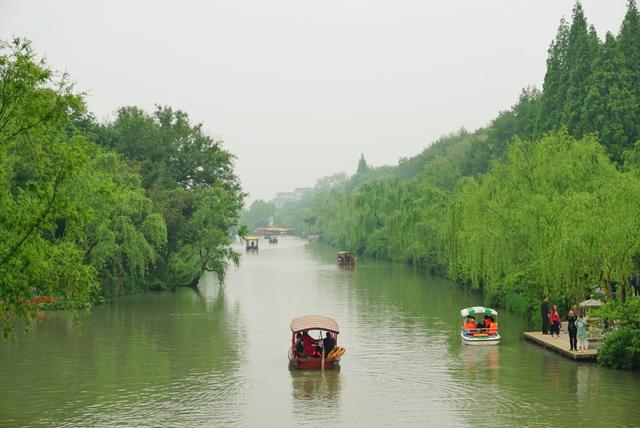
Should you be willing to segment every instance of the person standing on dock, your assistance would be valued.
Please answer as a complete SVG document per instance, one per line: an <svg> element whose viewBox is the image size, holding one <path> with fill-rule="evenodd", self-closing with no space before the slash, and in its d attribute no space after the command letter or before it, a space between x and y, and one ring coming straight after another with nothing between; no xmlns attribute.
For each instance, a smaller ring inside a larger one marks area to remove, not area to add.
<svg viewBox="0 0 640 428"><path fill-rule="evenodd" d="M583 352L587 350L587 346L586 342L587 336L586 323L581 313L576 321L577 335L577 346L578 352Z"/></svg>
<svg viewBox="0 0 640 428"><path fill-rule="evenodd" d="M542 334L544 335L549 333L549 309L548 298L546 297L542 300L541 307L542 329Z"/></svg>
<svg viewBox="0 0 640 428"><path fill-rule="evenodd" d="M553 305L551 310L549 311L548 315L548 319L551 325L550 330L551 336L553 336L554 331L559 339L560 325L561 327L561 320L557 310L557 306Z"/></svg>
<svg viewBox="0 0 640 428"><path fill-rule="evenodd" d="M577 318L575 313L572 308L567 315L568 326L568 330L570 345L570 351L577 351L577 328L576 324Z"/></svg>

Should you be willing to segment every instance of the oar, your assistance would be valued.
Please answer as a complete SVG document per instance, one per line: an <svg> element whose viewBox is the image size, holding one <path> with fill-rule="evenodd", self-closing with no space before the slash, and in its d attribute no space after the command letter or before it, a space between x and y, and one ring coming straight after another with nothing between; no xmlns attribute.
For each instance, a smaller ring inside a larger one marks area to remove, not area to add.
<svg viewBox="0 0 640 428"><path fill-rule="evenodd" d="M324 347L324 341L322 338L322 332L320 341L321 345L321 371L324 371L325 362Z"/></svg>

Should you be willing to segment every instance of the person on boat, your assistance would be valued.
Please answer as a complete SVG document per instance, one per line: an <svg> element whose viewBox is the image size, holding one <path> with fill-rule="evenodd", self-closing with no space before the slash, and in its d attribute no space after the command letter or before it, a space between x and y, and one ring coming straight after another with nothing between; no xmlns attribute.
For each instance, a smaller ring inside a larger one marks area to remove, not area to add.
<svg viewBox="0 0 640 428"><path fill-rule="evenodd" d="M493 316L490 316L489 319L489 323L488 334L490 335L494 335L497 333L498 329L498 324L495 320Z"/></svg>
<svg viewBox="0 0 640 428"><path fill-rule="evenodd" d="M477 329L476 321L475 317L469 316L467 325L466 329L467 329L466 335L467 333L470 337L477 333L476 327Z"/></svg>
<svg viewBox="0 0 640 428"><path fill-rule="evenodd" d="M549 313L549 309L548 298L546 297L542 300L541 307L542 329L542 334L544 335L549 334L550 327L548 315Z"/></svg>
<svg viewBox="0 0 640 428"><path fill-rule="evenodd" d="M561 325L561 321L560 317L558 313L557 306L555 305L554 304L548 314L548 317L550 325L550 332L552 337L555 332L558 338L559 338L560 327Z"/></svg>
<svg viewBox="0 0 640 428"><path fill-rule="evenodd" d="M302 335L299 331L296 335L295 349L297 358L298 357L302 357L304 354L304 350L302 338Z"/></svg>
<svg viewBox="0 0 640 428"><path fill-rule="evenodd" d="M326 336L323 340L323 345L324 353L325 357L333 350L336 344L336 342L331 332L326 332Z"/></svg>
<svg viewBox="0 0 640 428"><path fill-rule="evenodd" d="M484 317L483 328L482 332L487 332L489 329L491 325L492 319L493 318L488 315L485 315Z"/></svg>
<svg viewBox="0 0 640 428"><path fill-rule="evenodd" d="M465 335L472 335L475 330L475 321L473 317L470 316L465 319L463 326Z"/></svg>
<svg viewBox="0 0 640 428"><path fill-rule="evenodd" d="M308 331L304 331L302 334L303 352L305 356L312 357L320 356L315 346L314 346L317 341L311 337L308 333Z"/></svg>

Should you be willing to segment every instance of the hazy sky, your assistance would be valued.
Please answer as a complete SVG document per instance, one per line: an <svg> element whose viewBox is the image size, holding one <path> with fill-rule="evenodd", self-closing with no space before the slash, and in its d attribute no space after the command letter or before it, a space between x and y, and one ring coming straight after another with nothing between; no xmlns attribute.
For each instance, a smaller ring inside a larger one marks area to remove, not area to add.
<svg viewBox="0 0 640 428"><path fill-rule="evenodd" d="M224 138L226 148L237 156L236 168L250 201L313 184L320 177L342 171L354 173L361 152L372 165L396 164L400 157L414 155L442 135L463 127L472 130L484 125L515 102L522 87L542 84L548 47L564 14L569 20L574 0L328 0L90 1L0 0L0 37L6 39L14 35L28 37L53 68L70 73L80 91L86 91L89 108L100 119L110 119L118 106L135 104L149 110L159 103L183 109L213 136ZM626 0L584 0L583 5L590 23L594 23L601 37L609 30L617 33L626 8Z"/></svg>

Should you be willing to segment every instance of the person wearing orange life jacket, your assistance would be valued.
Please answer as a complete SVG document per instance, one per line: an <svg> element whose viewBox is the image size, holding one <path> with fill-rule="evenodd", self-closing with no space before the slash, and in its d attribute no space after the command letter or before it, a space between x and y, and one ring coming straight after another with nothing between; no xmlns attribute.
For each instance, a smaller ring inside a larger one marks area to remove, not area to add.
<svg viewBox="0 0 640 428"><path fill-rule="evenodd" d="M492 316L490 318L489 316L490 322L488 333L490 335L495 335L497 331L498 327L498 324Z"/></svg>
<svg viewBox="0 0 640 428"><path fill-rule="evenodd" d="M468 317L464 322L463 327L465 331L463 332L467 335L472 335L476 327L475 325L475 321L472 317Z"/></svg>
<svg viewBox="0 0 640 428"><path fill-rule="evenodd" d="M483 324L484 330L484 332L487 332L489 330L491 322L491 317L487 315L485 315L484 322L484 326Z"/></svg>

